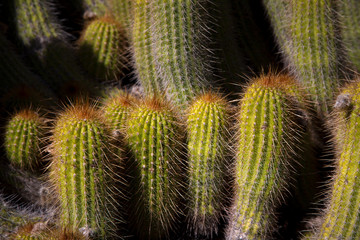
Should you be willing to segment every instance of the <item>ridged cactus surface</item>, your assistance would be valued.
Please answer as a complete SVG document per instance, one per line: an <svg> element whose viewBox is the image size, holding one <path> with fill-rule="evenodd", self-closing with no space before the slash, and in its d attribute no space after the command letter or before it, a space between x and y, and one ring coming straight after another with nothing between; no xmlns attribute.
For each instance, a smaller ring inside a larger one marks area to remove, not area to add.
<svg viewBox="0 0 360 240"><path fill-rule="evenodd" d="M189 151L188 162L188 175L189 179L188 196L189 201L187 210L188 226L195 236L200 235L211 236L217 234L218 229L218 225L222 217L226 200L226 193L228 189L226 187L226 178L229 174L229 134L228 129L230 126L230 108L226 100L217 94L213 93L207 93L197 97L195 101L190 106L188 110L187 126L188 132L188 147Z"/></svg>
<svg viewBox="0 0 360 240"><path fill-rule="evenodd" d="M121 71L126 61L125 55L126 41L124 31L119 23L109 16L98 18L89 23L89 24L84 32L79 45L79 57L81 63L90 76L100 81L117 79L121 76Z"/></svg>
<svg viewBox="0 0 360 240"><path fill-rule="evenodd" d="M180 128L174 113L164 101L154 98L145 100L137 105L131 113L128 120L127 125L128 144L134 157L134 180L131 188L133 195L131 201L134 205L131 212L132 216L132 221L136 224L135 230L140 238L149 239L159 239L169 237L169 233L178 221L181 210L179 205L180 197L180 185L179 178L182 173L181 166L181 161L179 152L181 147L179 132Z"/></svg>
<svg viewBox="0 0 360 240"><path fill-rule="evenodd" d="M297 116L293 110L298 107L293 95L296 90L296 86L290 77L281 75L266 75L257 79L247 88L241 101L238 116L238 131L237 135L235 177L235 191L234 202L230 212L230 222L227 230L226 239L271 239L277 228L275 210L284 197L292 179L291 170L294 166L294 159L297 148L297 138L301 137L295 124Z"/></svg>
<svg viewBox="0 0 360 240"><path fill-rule="evenodd" d="M114 184L112 174L111 159L109 153L109 147L110 139L108 131L101 117L95 108L87 104L78 104L70 107L60 114L56 122L53 132L52 161L50 169L50 178L58 196L60 204L60 222L63 227L68 227L76 231L80 229L88 235L94 235L101 239L108 239L113 237L116 218L116 212L112 205L112 194L114 194Z"/></svg>
<svg viewBox="0 0 360 240"><path fill-rule="evenodd" d="M132 36L131 40L133 44L132 47L134 63L138 80L141 84L144 89L145 94L150 96L155 95L160 95L162 90L161 81L157 75L156 70L155 50L152 41L151 36L152 26L151 19L153 16L151 15L150 2L146 0L136 0L134 2Z"/></svg>
<svg viewBox="0 0 360 240"><path fill-rule="evenodd" d="M45 127L44 121L37 112L30 109L26 109L19 112L12 116L6 127L5 140L5 144L6 154L10 162L13 166L18 167L22 169L32 170L34 171L39 169L36 168L41 166L40 162L41 160L41 153L40 144L42 140L41 138L44 137Z"/></svg>
<svg viewBox="0 0 360 240"><path fill-rule="evenodd" d="M340 64L339 60L337 44L337 38L335 30L335 14L332 0L276 0L274 1L266 1L265 3L272 22L276 37L281 50L282 50L283 60L286 66L295 76L308 90L315 106L321 116L331 111L331 102L334 96L334 90L340 85L339 76L339 68Z"/></svg>
<svg viewBox="0 0 360 240"><path fill-rule="evenodd" d="M360 23L360 2L355 0L345 0L343 1L337 1L336 5L338 12L338 16L341 35L341 39L343 40L343 44L347 55L351 64L355 71L360 72L360 48L358 43L360 39L360 29L357 27Z"/></svg>
<svg viewBox="0 0 360 240"><path fill-rule="evenodd" d="M206 15L207 11L204 10L209 3L205 1L189 0L185 1L155 0L150 5L150 12L153 28L148 30L152 34L151 38L155 50L157 75L162 84L163 88L167 92L168 98L178 104L186 104L191 100L205 88L212 86L209 83L212 76L207 73L210 71L211 52L207 52L206 45L209 40L206 35L209 27L207 23L212 18Z"/></svg>
<svg viewBox="0 0 360 240"><path fill-rule="evenodd" d="M359 83L353 83L345 88L338 97L334 108L335 108L332 120L330 123L333 129L333 143L335 144L336 154L335 170L328 195L328 199L322 222L318 229L316 234L314 234L313 239L356 239L360 238L360 199L359 189L360 184L359 180L360 140L358 131L360 131L359 123L360 105L360 87Z"/></svg>

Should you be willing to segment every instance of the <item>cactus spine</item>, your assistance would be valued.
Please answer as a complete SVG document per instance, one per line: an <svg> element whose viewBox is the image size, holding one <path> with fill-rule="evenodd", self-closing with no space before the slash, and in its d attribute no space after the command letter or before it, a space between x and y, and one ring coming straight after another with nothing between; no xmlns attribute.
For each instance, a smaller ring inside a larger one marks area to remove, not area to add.
<svg viewBox="0 0 360 240"><path fill-rule="evenodd" d="M117 79L121 72L126 60L124 54L125 53L126 41L122 28L112 17L106 16L94 20L89 24L84 32L80 42L79 56L82 64L91 77L101 80L106 80Z"/></svg>
<svg viewBox="0 0 360 240"><path fill-rule="evenodd" d="M188 143L189 152L188 163L189 188L188 193L189 202L188 205L188 215L189 228L194 232L195 236L200 235L205 235L210 237L214 234L217 234L217 228L224 208L224 204L226 199L225 192L226 181L225 176L227 176L229 163L228 158L228 143L229 135L228 131L230 114L228 105L225 99L214 93L208 93L200 96L192 103L188 111L187 125L189 138Z"/></svg>
<svg viewBox="0 0 360 240"><path fill-rule="evenodd" d="M291 179L290 170L295 162L293 158L298 149L297 144L297 138L301 137L295 124L297 116L294 111L298 106L292 93L296 92L294 82L288 76L278 75L269 75L258 78L246 90L240 105L240 111L238 117L238 132L235 174L236 181L235 192L235 200L230 213L230 223L227 232L226 239L271 239L275 228L276 220L274 210L284 197Z"/></svg>
<svg viewBox="0 0 360 240"><path fill-rule="evenodd" d="M59 116L54 127L52 152L53 158L51 166L50 178L58 195L60 203L60 220L63 227L72 229L77 232L80 229L89 234L93 234L102 239L106 239L111 238L114 230L114 222L116 217L116 213L112 207L111 194L114 190L114 184L111 170L112 170L108 148L110 140L106 127L95 108L86 104L78 104L70 107Z"/></svg>
<svg viewBox="0 0 360 240"><path fill-rule="evenodd" d="M336 151L336 168L331 186L331 191L328 196L328 204L323 216L322 224L315 235L314 239L356 239L360 238L360 234L359 230L360 226L360 198L359 189L360 183L359 179L360 141L358 137L359 126L360 102L359 93L360 87L359 83L354 83L346 88L338 97L335 106L335 113L332 119L331 125L333 126L333 134Z"/></svg>
<svg viewBox="0 0 360 240"><path fill-rule="evenodd" d="M309 91L316 108L321 116L327 113L331 110L329 103L334 98L334 91L339 85L338 81L339 77L338 73L339 59L337 53L334 23L333 3L329 0L303 0L297 1L277 0L275 1L266 1L266 5L275 31L275 35L278 39L285 63L289 69L295 76Z"/></svg>
<svg viewBox="0 0 360 240"><path fill-rule="evenodd" d="M42 138L44 134L44 120L40 117L38 113L29 109L26 109L19 112L12 117L8 123L6 128L5 139L5 144L6 154L9 160L13 166L23 169L33 170L34 171L39 169L35 169L40 166L41 154L40 143Z"/></svg>
<svg viewBox="0 0 360 240"><path fill-rule="evenodd" d="M157 239L168 237L170 231L178 220L179 214L181 211L179 207L180 193L179 175L181 174L179 150L180 150L179 128L176 117L172 111L166 103L154 98L155 99L148 99L136 106L132 112L127 123L127 128L128 142L134 157L135 165L133 186L131 188L133 192L133 200L134 204L132 213L133 223L135 223L139 237L153 239Z"/></svg>

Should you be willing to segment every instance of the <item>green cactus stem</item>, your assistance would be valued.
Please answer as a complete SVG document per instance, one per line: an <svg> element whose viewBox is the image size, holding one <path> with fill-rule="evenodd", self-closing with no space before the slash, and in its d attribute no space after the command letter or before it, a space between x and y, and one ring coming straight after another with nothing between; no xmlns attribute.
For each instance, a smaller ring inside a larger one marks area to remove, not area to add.
<svg viewBox="0 0 360 240"><path fill-rule="evenodd" d="M50 168L50 178L52 183L59 198L60 206L60 221L62 226L77 231L79 230L88 236L94 235L101 239L108 239L113 237L116 218L116 212L113 206L112 198L114 193L114 176L113 176L111 159L108 148L110 142L110 138L105 124L96 109L88 104L77 104L68 108L58 117L53 131L52 162Z"/></svg>
<svg viewBox="0 0 360 240"><path fill-rule="evenodd" d="M360 23L360 2L355 0L346 0L342 1L336 1L337 5L339 23L341 31L341 39L350 62L350 63L355 71L360 72L360 49L358 43L360 40L360 31L358 27Z"/></svg>
<svg viewBox="0 0 360 240"><path fill-rule="evenodd" d="M159 0L154 0L150 6L151 11L147 13L151 20L153 28L146 29L152 34L152 43L155 49L157 75L162 83L162 87L166 92L169 100L181 105L187 104L204 89L209 89L212 78L210 62L215 59L211 51L208 51L209 29L211 17L207 15L206 9L209 5L211 1L195 1L191 0L183 1Z"/></svg>
<svg viewBox="0 0 360 240"><path fill-rule="evenodd" d="M131 214L132 222L138 237L145 239L160 239L169 237L170 230L174 228L179 219L179 214L182 210L179 208L180 194L180 187L179 178L181 174L180 143L179 128L176 117L173 112L166 103L158 99L152 98L138 104L131 113L127 125L127 137L129 146L134 157L134 180L131 187L132 191L131 203L133 203Z"/></svg>
<svg viewBox="0 0 360 240"><path fill-rule="evenodd" d="M313 239L356 239L360 238L360 195L359 191L360 187L359 166L360 154L360 140L358 136L360 129L359 119L360 109L360 86L358 82L346 87L337 98L336 104L334 106L334 113L330 123L333 130L333 141L336 151L336 162L334 175L330 186L331 188L328 194L328 203L323 215L323 219L321 225L318 229Z"/></svg>
<svg viewBox="0 0 360 240"><path fill-rule="evenodd" d="M108 10L108 5L107 0L82 0L82 3L86 12L87 10L89 14L90 12L90 15L94 15L100 17L105 15Z"/></svg>
<svg viewBox="0 0 360 240"><path fill-rule="evenodd" d="M131 95L121 90L116 90L110 93L110 97L106 98L103 106L104 116L110 125L110 129L114 132L123 132L125 127L131 111L136 101Z"/></svg>
<svg viewBox="0 0 360 240"><path fill-rule="evenodd" d="M119 79L123 68L126 63L125 53L127 45L123 29L112 17L107 16L98 18L89 23L82 35L79 45L79 56L81 64L90 76L100 81Z"/></svg>
<svg viewBox="0 0 360 240"><path fill-rule="evenodd" d="M127 36L130 36L131 27L133 18L133 7L135 4L133 0L109 0L109 5L115 18L121 25L125 27Z"/></svg>
<svg viewBox="0 0 360 240"><path fill-rule="evenodd" d="M132 29L132 40L133 50L134 66L136 70L137 77L141 84L144 90L145 94L149 96L156 95L160 95L161 91L161 87L160 80L157 75L156 71L155 62L155 51L152 43L151 34L152 29L151 28L152 24L150 19L154 17L151 14L149 1L145 0L136 0L134 3L133 15L134 21Z"/></svg>
<svg viewBox="0 0 360 240"><path fill-rule="evenodd" d="M292 78L285 75L276 75L270 74L257 79L247 88L241 101L238 117L237 149L235 169L235 200L230 211L229 225L226 234L226 239L271 239L276 229L276 223L275 210L283 201L292 179L291 173L296 163L295 159L296 153L300 154L301 150L297 145L303 134L296 123L301 120L296 109L301 108L299 101L296 97L297 88Z"/></svg>
<svg viewBox="0 0 360 240"><path fill-rule="evenodd" d="M331 100L333 99L335 90L339 85L339 58L336 46L337 44L334 26L334 20L335 16L332 1L328 0L293 0L289 1L285 0L276 0L274 1L265 1L266 6L283 56L283 60L286 66L295 76L309 91L320 118L331 111Z"/></svg>
<svg viewBox="0 0 360 240"><path fill-rule="evenodd" d="M226 201L226 178L229 174L229 145L228 147L229 134L228 130L230 125L230 108L226 100L217 94L211 93L208 93L198 96L195 101L191 104L188 110L187 126L188 130L188 147L189 151L188 164L189 187L188 188L188 211L187 215L188 221L188 226L195 235L204 235L210 237L218 233L218 227Z"/></svg>
<svg viewBox="0 0 360 240"><path fill-rule="evenodd" d="M6 127L5 134L5 148L7 157L12 165L19 168L24 169L35 171L41 166L41 140L44 136L45 128L44 119L40 117L38 113L30 109L24 109L13 116L9 121Z"/></svg>

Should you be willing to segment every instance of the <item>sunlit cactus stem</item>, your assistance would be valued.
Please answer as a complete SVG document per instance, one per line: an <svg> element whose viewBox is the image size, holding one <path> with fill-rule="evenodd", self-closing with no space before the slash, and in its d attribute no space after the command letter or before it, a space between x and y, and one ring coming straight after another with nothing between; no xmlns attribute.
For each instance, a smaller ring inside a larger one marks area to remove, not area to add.
<svg viewBox="0 0 360 240"><path fill-rule="evenodd" d="M162 89L160 80L156 73L155 60L155 50L152 41L151 37L152 25L151 20L154 16L151 15L150 2L146 0L134 0L133 16L134 20L132 30L132 39L131 37L134 65L138 79L142 86L146 95L153 96L154 94L160 95Z"/></svg>
<svg viewBox="0 0 360 240"><path fill-rule="evenodd" d="M35 171L40 170L36 168L41 168L41 143L44 136L45 130L45 123L43 118L39 116L37 112L30 109L25 109L12 116L7 125L5 133L5 144L6 154L8 159L12 165L21 169L31 170Z"/></svg>
<svg viewBox="0 0 360 240"><path fill-rule="evenodd" d="M188 211L187 215L189 228L195 236L208 236L210 238L218 233L218 226L222 217L226 200L226 193L229 189L226 189L226 177L230 174L229 169L229 134L228 130L230 126L230 108L226 100L217 94L213 93L207 93L197 97L195 101L190 106L188 110L187 126L189 139L188 142L189 155L188 160L188 175L189 179L188 198Z"/></svg>
<svg viewBox="0 0 360 240"><path fill-rule="evenodd" d="M234 202L230 212L229 224L226 234L226 239L272 239L277 229L276 223L275 210L283 200L292 180L291 172L296 165L295 154L301 152L297 140L302 138L302 131L297 124L301 119L296 110L301 107L295 94L296 86L293 79L287 76L269 74L257 79L247 88L241 101L237 121L238 129L237 136L235 174L235 193Z"/></svg>
<svg viewBox="0 0 360 240"><path fill-rule="evenodd" d="M183 174L181 171L181 161L179 152L181 148L179 134L181 131L176 118L173 112L166 103L158 99L147 99L137 105L131 113L126 127L128 144L134 157L133 162L134 168L134 180L131 186L132 196L131 221L139 238L146 239L160 239L170 237L170 232L178 223L181 210L179 204L181 200L179 176Z"/></svg>
<svg viewBox="0 0 360 240"><path fill-rule="evenodd" d="M112 239L115 229L115 224L118 217L113 205L114 183L114 178L112 170L112 160L109 152L110 138L106 125L95 108L87 104L78 104L67 108L57 119L53 132L52 159L50 170L50 179L59 198L60 206L60 222L63 227L82 232L88 236L95 236L100 239Z"/></svg>
<svg viewBox="0 0 360 240"><path fill-rule="evenodd" d="M310 239L360 239L360 233L360 167L359 163L360 159L360 140L359 136L360 130L360 123L359 119L360 109L360 86L358 82L346 87L337 98L334 108L334 113L329 123L332 128L333 134L333 142L335 146L336 163L332 183L331 181L326 208L323 213L321 225L317 227L317 231Z"/></svg>
<svg viewBox="0 0 360 240"><path fill-rule="evenodd" d="M329 0L277 0L273 1L264 1L271 20L277 41L282 52L283 60L287 68L295 75L296 79L304 85L310 93L314 106L317 110L321 118L331 111L331 102L334 96L334 90L340 85L339 78L340 68L339 46L336 34L335 25L336 14L335 13L333 1Z"/></svg>
<svg viewBox="0 0 360 240"><path fill-rule="evenodd" d="M208 73L212 70L210 62L213 60L212 52L208 50L209 38L209 21L213 20L211 16L207 16L207 12L206 8L210 6L210 1L188 1L154 0L150 5L150 14L153 28L149 29L152 38L152 42L155 49L157 75L162 83L162 85L167 94L169 100L181 105L187 104L198 94L204 89L209 89L211 86L212 75Z"/></svg>

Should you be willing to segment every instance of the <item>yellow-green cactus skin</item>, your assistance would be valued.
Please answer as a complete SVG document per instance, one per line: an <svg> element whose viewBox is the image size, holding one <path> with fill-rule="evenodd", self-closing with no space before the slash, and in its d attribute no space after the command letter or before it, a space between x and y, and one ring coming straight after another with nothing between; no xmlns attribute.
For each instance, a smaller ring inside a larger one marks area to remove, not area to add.
<svg viewBox="0 0 360 240"><path fill-rule="evenodd" d="M330 189L328 196L327 204L322 217L322 222L311 239L356 239L360 238L360 207L359 180L360 140L358 136L359 127L360 101L360 84L356 82L345 87L338 97L334 106L334 111L329 123L333 131L333 142L336 152L335 170L333 174L333 179L329 185Z"/></svg>
<svg viewBox="0 0 360 240"><path fill-rule="evenodd" d="M296 123L300 120L296 110L302 107L296 95L297 88L293 79L285 75L277 75L272 74L258 77L246 90L240 102L240 108L237 118L238 124L235 171L235 195L233 205L230 211L229 224L226 235L226 239L271 239L276 229L275 209L283 200L292 180L291 172L296 164L295 158L300 149L297 138L302 138L302 132Z"/></svg>
<svg viewBox="0 0 360 240"><path fill-rule="evenodd" d="M61 226L77 231L79 230L89 236L95 235L98 239L111 239L114 233L117 216L112 200L114 196L110 195L115 193L114 186L113 160L109 152L110 136L105 123L97 109L89 104L80 104L68 107L65 111L61 113L55 123L53 133L52 160L50 168L50 179L58 196L60 205L60 218Z"/></svg>
<svg viewBox="0 0 360 240"><path fill-rule="evenodd" d="M126 61L125 55L126 43L125 35L121 25L115 21L112 17L108 16L103 16L105 17L97 18L90 22L83 33L82 37L79 44L79 56L81 64L89 75L101 82L102 81L119 79L120 77Z"/></svg>
<svg viewBox="0 0 360 240"><path fill-rule="evenodd" d="M43 118L39 116L37 112L30 109L25 109L12 116L6 127L5 140L5 144L6 154L8 159L12 165L21 169L31 170L34 171L38 170L37 168L41 167L41 142L45 132L45 123Z"/></svg>
<svg viewBox="0 0 360 240"><path fill-rule="evenodd" d="M335 29L335 14L333 1L329 0L278 0L274 1L266 0L265 4L267 8L283 58L285 65L294 75L298 81L302 83L309 92L314 106L321 117L330 112L335 90L340 85L339 74L340 60L337 45L338 44Z"/></svg>
<svg viewBox="0 0 360 240"><path fill-rule="evenodd" d="M160 239L168 237L171 230L179 220L179 214L182 210L178 204L181 199L180 192L180 176L182 175L180 149L181 151L181 140L179 134L181 129L172 109L163 101L156 98L150 98L141 102L136 105L131 113L127 122L126 133L129 146L134 157L133 158L134 171L133 175L134 179L131 186L132 195L131 200L132 204L131 219L138 237L145 239Z"/></svg>
<svg viewBox="0 0 360 240"><path fill-rule="evenodd" d="M229 134L228 130L230 126L230 107L224 98L215 93L206 93L197 97L189 107L187 121L188 143L189 154L188 155L188 175L189 179L188 194L188 207L187 211L188 227L194 236L204 236L211 237L218 233L218 226L223 214L227 191L226 184L226 176L230 175L229 166Z"/></svg>

